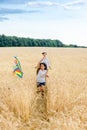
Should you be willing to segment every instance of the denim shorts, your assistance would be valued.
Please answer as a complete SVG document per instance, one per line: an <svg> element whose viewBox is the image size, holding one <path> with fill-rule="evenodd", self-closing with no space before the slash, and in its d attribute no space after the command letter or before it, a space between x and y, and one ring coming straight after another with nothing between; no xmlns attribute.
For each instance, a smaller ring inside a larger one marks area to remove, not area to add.
<svg viewBox="0 0 87 130"><path fill-rule="evenodd" d="M42 82L42 83L37 82L37 87L41 87L46 85L46 82Z"/></svg>

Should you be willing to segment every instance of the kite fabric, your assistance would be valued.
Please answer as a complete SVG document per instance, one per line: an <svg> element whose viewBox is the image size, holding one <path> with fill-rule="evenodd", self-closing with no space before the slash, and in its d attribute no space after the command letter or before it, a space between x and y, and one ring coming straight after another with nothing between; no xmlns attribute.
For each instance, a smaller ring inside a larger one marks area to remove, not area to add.
<svg viewBox="0 0 87 130"><path fill-rule="evenodd" d="M21 67L20 62L17 57L13 57L15 58L14 64L15 62L15 66L14 69L13 74L18 76L18 77L22 78L23 76L22 68Z"/></svg>

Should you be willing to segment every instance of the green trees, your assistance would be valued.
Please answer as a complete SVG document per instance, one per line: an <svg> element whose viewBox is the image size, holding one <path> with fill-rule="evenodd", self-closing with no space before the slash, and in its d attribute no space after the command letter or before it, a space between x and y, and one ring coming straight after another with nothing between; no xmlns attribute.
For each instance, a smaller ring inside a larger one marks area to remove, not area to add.
<svg viewBox="0 0 87 130"><path fill-rule="evenodd" d="M65 46L63 43L58 40L43 39L41 39L43 40L39 39L26 38L20 37L22 38L14 36L10 36L0 35L0 47L11 47L18 46L16 47L25 46L31 46L32 47L37 46L35 47L39 46L40 48L40 46L47 47L61 47Z"/></svg>
<svg viewBox="0 0 87 130"><path fill-rule="evenodd" d="M28 46L32 47L36 46L36 47L40 46L38 47L79 47L76 45L66 45L62 43L62 42L58 40L44 39L40 40L42 39L38 39L26 38L21 37L11 36L0 35L0 47L18 47L23 46L21 47L25 46L28 47Z"/></svg>

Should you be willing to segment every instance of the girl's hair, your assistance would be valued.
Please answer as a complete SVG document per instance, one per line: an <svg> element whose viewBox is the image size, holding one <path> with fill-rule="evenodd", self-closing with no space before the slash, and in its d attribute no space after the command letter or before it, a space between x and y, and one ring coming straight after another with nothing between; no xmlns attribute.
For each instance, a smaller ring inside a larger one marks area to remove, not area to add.
<svg viewBox="0 0 87 130"><path fill-rule="evenodd" d="M39 71L41 67L41 65L44 65L45 69L44 67L44 70L47 70L47 65L44 63L40 63L39 68L38 68L36 73L38 74Z"/></svg>

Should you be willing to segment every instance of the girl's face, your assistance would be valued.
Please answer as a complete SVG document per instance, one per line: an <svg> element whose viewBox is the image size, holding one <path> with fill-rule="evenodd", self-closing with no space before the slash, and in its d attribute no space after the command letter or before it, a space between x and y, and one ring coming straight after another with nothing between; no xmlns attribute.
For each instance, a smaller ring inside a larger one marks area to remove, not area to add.
<svg viewBox="0 0 87 130"><path fill-rule="evenodd" d="M45 67L42 63L40 67L42 71L43 69L44 71Z"/></svg>
<svg viewBox="0 0 87 130"><path fill-rule="evenodd" d="M17 64L17 60L15 58L14 63Z"/></svg>

